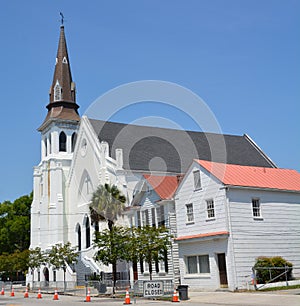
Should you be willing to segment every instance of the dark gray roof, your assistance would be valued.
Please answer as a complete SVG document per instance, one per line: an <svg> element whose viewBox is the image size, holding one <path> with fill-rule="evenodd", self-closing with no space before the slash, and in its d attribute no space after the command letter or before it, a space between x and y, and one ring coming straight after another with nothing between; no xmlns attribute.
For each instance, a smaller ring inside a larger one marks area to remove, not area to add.
<svg viewBox="0 0 300 306"><path fill-rule="evenodd" d="M193 159L199 159L232 164L257 166L266 167L275 167L271 160L245 135L241 136L229 135L179 130L127 124L102 121L101 120L89 119L92 126L100 141L104 141L108 142L110 150L110 155L115 159L115 150L119 148L123 149L124 168L132 170L149 171L159 171L175 173L185 173Z"/></svg>

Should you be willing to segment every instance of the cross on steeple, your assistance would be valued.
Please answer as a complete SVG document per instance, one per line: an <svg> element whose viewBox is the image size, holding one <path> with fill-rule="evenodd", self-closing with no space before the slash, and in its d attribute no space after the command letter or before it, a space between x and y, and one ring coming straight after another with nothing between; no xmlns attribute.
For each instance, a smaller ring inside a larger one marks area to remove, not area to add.
<svg viewBox="0 0 300 306"><path fill-rule="evenodd" d="M62 12L60 12L61 20L61 24L63 27L64 21L64 16Z"/></svg>

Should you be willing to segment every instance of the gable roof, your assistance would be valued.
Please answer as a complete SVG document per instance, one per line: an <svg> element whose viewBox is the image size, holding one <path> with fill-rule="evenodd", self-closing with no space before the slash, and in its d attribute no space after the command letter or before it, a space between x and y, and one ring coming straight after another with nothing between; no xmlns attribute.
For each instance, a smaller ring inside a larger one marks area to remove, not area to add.
<svg viewBox="0 0 300 306"><path fill-rule="evenodd" d="M225 185L249 187L269 189L273 189L291 191L300 191L300 174L295 170L275 168L270 168L249 166L245 166L212 162L207 161L203 160L194 160L221 181Z"/></svg>
<svg viewBox="0 0 300 306"><path fill-rule="evenodd" d="M119 148L123 149L124 168L143 172L154 171L169 173L185 173L193 159L212 160L232 164L249 165L267 167L275 167L271 160L245 135L241 136L227 135L162 128L142 126L89 119L91 125L100 141L104 141L108 142L110 150L110 155L115 159L115 150Z"/></svg>
<svg viewBox="0 0 300 306"><path fill-rule="evenodd" d="M180 177L176 176L165 176L149 175L145 174L144 177L152 187L153 189L158 195L162 200L167 200L172 198L178 186L180 179Z"/></svg>

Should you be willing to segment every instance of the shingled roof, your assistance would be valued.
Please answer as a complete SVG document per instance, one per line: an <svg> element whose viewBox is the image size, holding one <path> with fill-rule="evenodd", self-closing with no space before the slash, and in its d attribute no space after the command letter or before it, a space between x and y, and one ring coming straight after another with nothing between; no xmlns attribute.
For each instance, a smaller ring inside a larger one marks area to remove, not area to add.
<svg viewBox="0 0 300 306"><path fill-rule="evenodd" d="M224 163L250 166L271 167L276 167L268 157L249 139L247 135L240 136L179 130L127 124L104 121L101 120L89 119L92 126L100 141L106 141L109 145L111 157L115 158L115 149L119 148L123 149L124 168L132 170L145 172L149 171L153 172L156 171L170 173L185 173L193 159L198 159Z"/></svg>

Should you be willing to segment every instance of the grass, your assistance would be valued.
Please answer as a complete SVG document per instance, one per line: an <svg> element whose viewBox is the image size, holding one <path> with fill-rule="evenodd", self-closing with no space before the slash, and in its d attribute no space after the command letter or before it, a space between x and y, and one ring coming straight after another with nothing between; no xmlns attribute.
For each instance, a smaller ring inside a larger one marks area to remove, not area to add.
<svg viewBox="0 0 300 306"><path fill-rule="evenodd" d="M266 288L261 289L257 290L262 292L265 291L274 291L283 290L296 289L300 289L300 283L299 285L283 286L278 287Z"/></svg>

